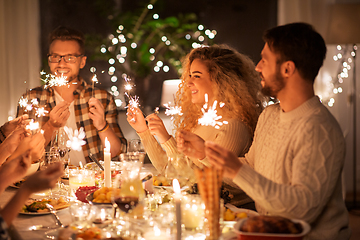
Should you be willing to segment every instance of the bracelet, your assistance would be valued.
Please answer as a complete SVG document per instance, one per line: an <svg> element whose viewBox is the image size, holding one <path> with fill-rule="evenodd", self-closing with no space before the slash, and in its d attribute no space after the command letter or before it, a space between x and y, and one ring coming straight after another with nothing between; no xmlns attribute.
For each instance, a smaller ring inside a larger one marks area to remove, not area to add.
<svg viewBox="0 0 360 240"><path fill-rule="evenodd" d="M109 127L109 125L107 121L106 124L107 125L103 126L105 127L100 130L98 130L98 133L105 132Z"/></svg>

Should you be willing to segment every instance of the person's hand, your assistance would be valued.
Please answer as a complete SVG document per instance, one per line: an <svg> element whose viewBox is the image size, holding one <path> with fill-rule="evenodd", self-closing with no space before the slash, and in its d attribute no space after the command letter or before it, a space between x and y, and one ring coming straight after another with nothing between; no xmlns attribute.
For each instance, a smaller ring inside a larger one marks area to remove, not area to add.
<svg viewBox="0 0 360 240"><path fill-rule="evenodd" d="M55 128L59 128L65 126L66 122L70 115L70 111L69 108L70 104L68 102L64 101L63 101L58 104L50 111L49 116L49 122L51 126Z"/></svg>
<svg viewBox="0 0 360 240"><path fill-rule="evenodd" d="M21 186L21 188L26 188L31 192L33 193L45 190L51 188L55 187L56 183L60 177L64 175L64 167L62 163L60 162L55 162L47 167L46 169L38 171L32 175L27 178Z"/></svg>
<svg viewBox="0 0 360 240"><path fill-rule="evenodd" d="M127 120L130 125L136 132L140 133L145 131L148 129L144 116L142 112L139 108L135 107L131 107L130 104L127 109L127 114L126 112L127 118Z"/></svg>
<svg viewBox="0 0 360 240"><path fill-rule="evenodd" d="M30 153L33 161L39 160L43 154L44 153L44 149L45 139L42 133L39 132L35 134L27 137L26 137L21 141L16 149L9 158L8 160L10 161L15 158L16 158L21 155L30 150Z"/></svg>
<svg viewBox="0 0 360 240"><path fill-rule="evenodd" d="M207 141L206 143L205 141L205 151L207 158L212 165L216 168L221 170L222 168L224 171L224 176L226 176L229 178L234 179L237 173L240 169L242 166L242 164L234 153L222 147L215 143Z"/></svg>
<svg viewBox="0 0 360 240"><path fill-rule="evenodd" d="M105 115L105 111L103 106L99 100L95 98L90 98L89 102L89 115L90 119L92 119L94 127L98 130L99 130L103 129L106 125Z"/></svg>
<svg viewBox="0 0 360 240"><path fill-rule="evenodd" d="M17 127L23 127L31 120L27 119L30 117L26 114L23 115L18 117L12 120L5 123L1 128L2 131L7 138Z"/></svg>
<svg viewBox="0 0 360 240"><path fill-rule="evenodd" d="M188 131L183 130L179 130L177 133L176 137L177 143L177 149L184 154L189 157L200 159L200 160L205 158L206 157L205 150L205 142L202 138L195 134Z"/></svg>
<svg viewBox="0 0 360 240"><path fill-rule="evenodd" d="M160 143L164 143L165 142L171 137L168 133L163 122L159 116L157 114L153 113L146 117L146 119L148 123L148 127L152 135L156 135L157 136Z"/></svg>
<svg viewBox="0 0 360 240"><path fill-rule="evenodd" d="M6 157L10 156L16 149L22 140L27 136L29 136L30 132L30 130L28 130L23 126L18 126L16 129L9 134L2 144L5 149L2 149L7 152Z"/></svg>
<svg viewBox="0 0 360 240"><path fill-rule="evenodd" d="M15 158L10 161L5 162L1 167L0 170L0 178L3 185L9 186L9 185L22 179L25 175L32 162L31 159L30 152L29 150Z"/></svg>

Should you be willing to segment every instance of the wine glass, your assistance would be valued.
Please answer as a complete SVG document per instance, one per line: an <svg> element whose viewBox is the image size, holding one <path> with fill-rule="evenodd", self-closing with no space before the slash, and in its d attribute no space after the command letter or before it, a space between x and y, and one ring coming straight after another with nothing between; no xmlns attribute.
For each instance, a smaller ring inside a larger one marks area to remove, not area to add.
<svg viewBox="0 0 360 240"><path fill-rule="evenodd" d="M119 209L121 218L119 223L123 225L124 233L125 236L130 236L135 229L130 229L131 227L130 221L131 222L138 218L142 218L144 205L145 193L140 178L140 171L143 164L143 158L141 157L142 153L121 153L120 156L120 160L122 164L122 173L117 175L114 182L114 186L112 186L116 189L112 191L112 202L115 209ZM115 190L120 188L120 191Z"/></svg>

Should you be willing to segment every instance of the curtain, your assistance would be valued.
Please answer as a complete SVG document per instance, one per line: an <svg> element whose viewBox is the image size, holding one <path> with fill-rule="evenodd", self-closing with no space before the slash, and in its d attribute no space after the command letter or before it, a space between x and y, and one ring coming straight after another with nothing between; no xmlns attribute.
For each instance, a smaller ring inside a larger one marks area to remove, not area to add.
<svg viewBox="0 0 360 240"><path fill-rule="evenodd" d="M15 117L16 113L16 109L19 97L28 90L40 84L39 75L41 63L40 56L40 19L39 0L0 0L0 80L1 84L0 91L0 125L7 121L9 117Z"/></svg>

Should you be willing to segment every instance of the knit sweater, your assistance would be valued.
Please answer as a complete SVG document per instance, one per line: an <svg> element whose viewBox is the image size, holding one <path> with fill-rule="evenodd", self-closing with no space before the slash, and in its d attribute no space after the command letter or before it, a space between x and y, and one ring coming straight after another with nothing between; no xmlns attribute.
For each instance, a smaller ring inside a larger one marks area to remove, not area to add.
<svg viewBox="0 0 360 240"><path fill-rule="evenodd" d="M211 141L215 142L231 151L238 156L244 156L251 144L252 136L247 126L242 121L234 119L226 119L229 123L222 125L219 129L209 126L203 126L199 125L192 131L206 141ZM168 162L168 156L178 155L176 140L172 137L167 141L160 145L148 129L147 131L138 134L151 161L155 168L161 173L162 173ZM224 176L225 189L229 191L234 197L230 202L235 205L240 205L248 203L252 201L237 185L233 183L231 179ZM206 158L202 160L191 158L185 158L180 163L175 166L180 174L185 171L192 170L189 166L198 165L196 166L208 165Z"/></svg>
<svg viewBox="0 0 360 240"><path fill-rule="evenodd" d="M265 109L259 118L252 145L248 153L241 160L244 164L240 169L233 181L239 186L255 201L257 210L260 214L275 215L291 218L301 219L309 223L312 228L306 239L317 239L321 240L338 239L350 239L350 230L348 226L348 213L342 195L341 174L344 162L345 144L341 129L333 116L321 103L318 97L314 96L297 108L289 112L284 113L281 109L279 104L272 105Z"/></svg>

